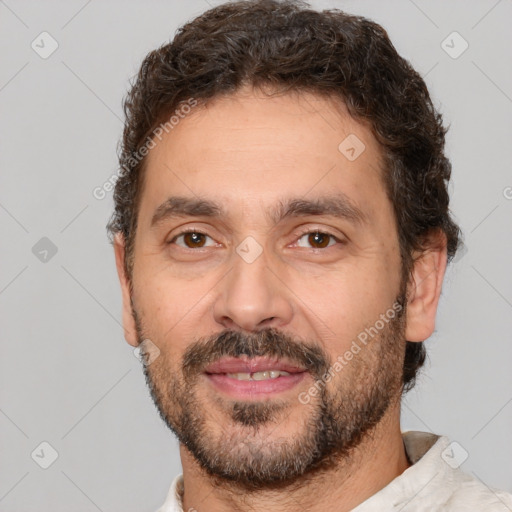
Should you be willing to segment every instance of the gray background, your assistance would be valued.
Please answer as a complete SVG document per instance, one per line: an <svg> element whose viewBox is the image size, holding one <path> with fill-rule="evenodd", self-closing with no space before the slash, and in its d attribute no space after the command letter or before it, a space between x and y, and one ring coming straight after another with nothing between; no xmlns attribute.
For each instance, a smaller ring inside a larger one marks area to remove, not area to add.
<svg viewBox="0 0 512 512"><path fill-rule="evenodd" d="M0 217L1 237L0 272L1 344L0 377L0 511L153 511L162 503L172 478L181 470L176 440L159 418L146 389L140 364L122 337L120 296L112 251L104 229L112 207L112 193L98 201L92 191L116 173L116 145L122 129L121 100L145 53L170 39L177 27L219 1L45 1L0 0L0 125ZM447 148L453 164L452 209L464 232L467 247L447 273L435 333L428 342L430 361L417 387L404 401L403 429L427 430L448 435L469 453L461 468L491 485L512 491L512 271L512 198L511 149L512 116L511 29L512 5L511 1L331 1L313 1L315 7L337 7L372 18L385 26L399 51L422 73L450 128ZM32 40L48 49L51 42L40 43L40 33L47 30L60 46L45 60L31 48ZM440 46L445 39L456 54L464 43L449 34L457 30L470 47L455 59ZM51 462L51 449L38 446L46 440L59 455L47 470L38 465Z"/></svg>

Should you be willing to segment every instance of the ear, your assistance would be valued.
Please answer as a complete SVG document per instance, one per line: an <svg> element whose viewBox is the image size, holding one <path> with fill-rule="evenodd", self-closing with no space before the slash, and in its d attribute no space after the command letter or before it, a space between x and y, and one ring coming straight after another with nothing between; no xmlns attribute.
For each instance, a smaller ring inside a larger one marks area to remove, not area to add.
<svg viewBox="0 0 512 512"><path fill-rule="evenodd" d="M446 235L439 231L429 237L428 249L415 255L416 260L408 283L407 294L408 299L407 310L406 340L414 342L425 341L434 331L437 308L440 296L447 263Z"/></svg>
<svg viewBox="0 0 512 512"><path fill-rule="evenodd" d="M122 293L122 319L125 339L131 346L138 347L138 340L136 328L131 305L130 283L125 270L125 243L123 235L119 233L117 233L114 238L114 246L116 265Z"/></svg>

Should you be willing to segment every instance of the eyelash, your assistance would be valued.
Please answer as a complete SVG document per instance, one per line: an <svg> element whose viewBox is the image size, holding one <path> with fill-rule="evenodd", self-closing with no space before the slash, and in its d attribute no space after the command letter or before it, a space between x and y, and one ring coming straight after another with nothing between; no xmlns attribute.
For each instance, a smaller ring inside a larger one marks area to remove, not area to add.
<svg viewBox="0 0 512 512"><path fill-rule="evenodd" d="M297 233L298 237L297 241L299 240L306 235L311 234L317 234L324 235L329 237L339 244L341 244L346 243L342 240L333 234L326 231L311 229L305 229ZM329 245L327 247L323 248L319 248L311 247L310 249L320 250L321 251L329 248L333 246Z"/></svg>
<svg viewBox="0 0 512 512"><path fill-rule="evenodd" d="M312 229L305 229L296 234L297 236L297 241L303 237L308 234L319 234L323 235L328 236L336 242L340 244L347 243L331 233L324 231ZM207 237L211 238L209 235L200 229L191 228L180 232L171 239L167 244L171 244L175 243L178 238L189 233L194 233L203 235ZM329 245L324 248L316 248L312 247L309 249L324 250L333 246ZM198 249L178 246L186 250L196 251ZM198 248L203 250L203 247Z"/></svg>
<svg viewBox="0 0 512 512"><path fill-rule="evenodd" d="M176 239L180 237L189 233L192 233L201 234L210 238L208 234L199 229L190 228L180 232L171 239L168 243L170 244L175 243ZM181 247L184 249L192 250L196 250L196 249Z"/></svg>

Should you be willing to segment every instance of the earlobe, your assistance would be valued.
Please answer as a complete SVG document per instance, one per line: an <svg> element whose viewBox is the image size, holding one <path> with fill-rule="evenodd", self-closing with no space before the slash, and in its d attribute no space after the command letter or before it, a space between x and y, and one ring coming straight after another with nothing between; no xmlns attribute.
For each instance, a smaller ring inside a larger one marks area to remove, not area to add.
<svg viewBox="0 0 512 512"><path fill-rule="evenodd" d="M407 310L406 340L414 342L425 341L434 332L436 315L447 263L446 236L442 233L436 233L428 249L417 255L408 285L407 295L408 299Z"/></svg>
<svg viewBox="0 0 512 512"><path fill-rule="evenodd" d="M138 341L135 323L133 316L131 303L130 282L125 270L125 244L123 234L117 233L114 238L114 250L117 270L122 292L122 319L124 332L124 336L127 342L134 347L138 346Z"/></svg>

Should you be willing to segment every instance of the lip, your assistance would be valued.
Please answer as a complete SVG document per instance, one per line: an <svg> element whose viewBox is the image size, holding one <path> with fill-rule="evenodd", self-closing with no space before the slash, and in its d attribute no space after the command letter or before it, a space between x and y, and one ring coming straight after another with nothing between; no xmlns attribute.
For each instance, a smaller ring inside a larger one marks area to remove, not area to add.
<svg viewBox="0 0 512 512"><path fill-rule="evenodd" d="M256 357L251 359L233 358L223 358L215 362L210 364L205 368L204 372L208 374L244 373L254 373L264 371L274 370L285 371L289 373L294 374L305 372L307 370L285 360L274 359L266 357Z"/></svg>
<svg viewBox="0 0 512 512"><path fill-rule="evenodd" d="M252 359L230 358L224 358L207 366L204 373L207 380L215 389L228 395L232 398L246 400L252 398L261 398L291 390L306 378L308 372L304 369L284 360L280 360L263 357L257 357ZM239 380L227 375L229 373L254 373L269 370L277 370L289 372L290 375L281 375L277 378L258 381L250 380Z"/></svg>

